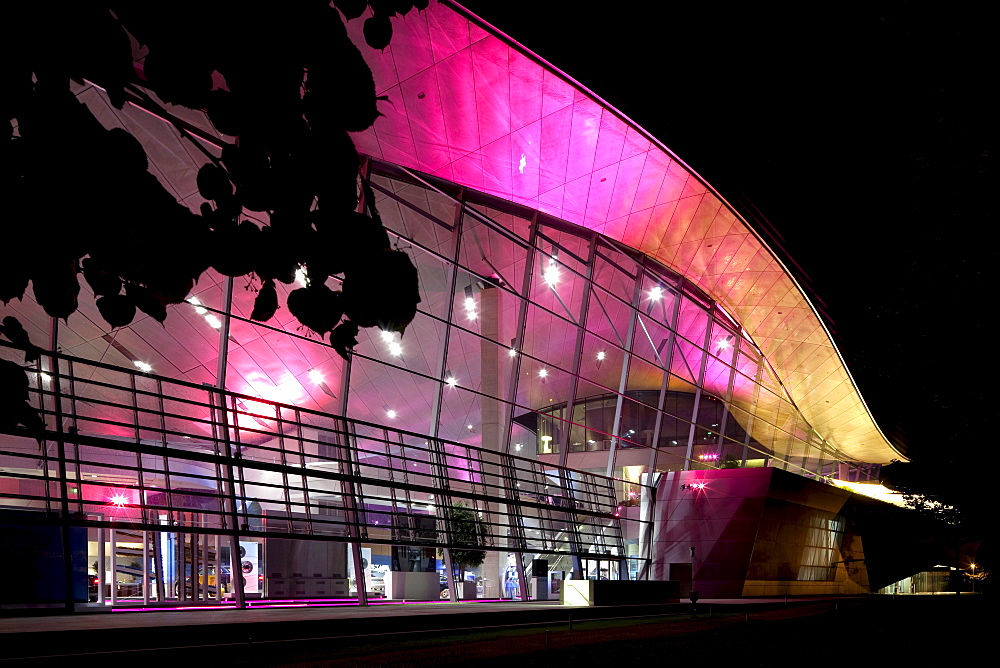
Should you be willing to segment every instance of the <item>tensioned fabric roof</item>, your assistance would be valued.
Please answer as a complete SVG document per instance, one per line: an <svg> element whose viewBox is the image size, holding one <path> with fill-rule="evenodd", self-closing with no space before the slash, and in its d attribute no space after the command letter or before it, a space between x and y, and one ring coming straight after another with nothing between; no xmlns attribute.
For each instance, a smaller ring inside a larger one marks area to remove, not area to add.
<svg viewBox="0 0 1000 668"><path fill-rule="evenodd" d="M688 278L737 317L770 362L805 418L829 444L858 461L883 462L902 457L879 430L817 313L782 263L725 200L663 145L572 79L456 4L445 1L395 20L392 43L381 53L365 46L361 19L349 22L347 28L373 71L378 94L389 98L379 106L383 115L371 129L354 137L359 151L522 204L594 230L648 254Z"/></svg>

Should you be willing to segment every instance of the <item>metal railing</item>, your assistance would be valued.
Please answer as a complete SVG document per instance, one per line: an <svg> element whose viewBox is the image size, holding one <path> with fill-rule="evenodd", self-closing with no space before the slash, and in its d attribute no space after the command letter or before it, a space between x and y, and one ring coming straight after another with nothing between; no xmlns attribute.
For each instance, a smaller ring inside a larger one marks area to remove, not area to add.
<svg viewBox="0 0 1000 668"><path fill-rule="evenodd" d="M469 547L468 531L456 536L457 527L473 513L477 544L485 548L555 554L626 556L618 498L624 481L556 466L526 458L182 381L58 354L44 353L34 367L28 367L30 403L46 423L42 434L18 426L0 437L0 505L10 509L37 509L67 524L161 530L260 537L297 538L435 547Z"/></svg>

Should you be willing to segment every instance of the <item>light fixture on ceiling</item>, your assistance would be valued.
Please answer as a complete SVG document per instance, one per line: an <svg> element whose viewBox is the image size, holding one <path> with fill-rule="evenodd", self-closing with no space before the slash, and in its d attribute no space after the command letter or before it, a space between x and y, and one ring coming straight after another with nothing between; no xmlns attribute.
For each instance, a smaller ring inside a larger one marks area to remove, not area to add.
<svg viewBox="0 0 1000 668"><path fill-rule="evenodd" d="M465 300L464 304L466 311L467 318L470 320L474 320L477 318L476 303L474 296L472 284L465 287Z"/></svg>
<svg viewBox="0 0 1000 668"><path fill-rule="evenodd" d="M221 329L223 323L215 314L208 311L196 296L192 296L187 300L195 309L196 313L203 316L207 323L215 329Z"/></svg>
<svg viewBox="0 0 1000 668"><path fill-rule="evenodd" d="M549 286L554 288L559 279L560 271L557 262L555 253L553 253L549 260L547 267L543 270L543 279Z"/></svg>
<svg viewBox="0 0 1000 668"><path fill-rule="evenodd" d="M135 366L145 373L152 372L152 366L147 363L138 360L134 360L133 362Z"/></svg>
<svg viewBox="0 0 1000 668"><path fill-rule="evenodd" d="M398 415L396 411L392 409L386 409L386 417L390 419L395 419Z"/></svg>
<svg viewBox="0 0 1000 668"><path fill-rule="evenodd" d="M446 373L446 377L445 381L448 386L452 388L457 387L457 379L451 375L450 371Z"/></svg>
<svg viewBox="0 0 1000 668"><path fill-rule="evenodd" d="M660 300L663 296L663 288L659 286L654 286L649 290L648 295L650 300Z"/></svg>

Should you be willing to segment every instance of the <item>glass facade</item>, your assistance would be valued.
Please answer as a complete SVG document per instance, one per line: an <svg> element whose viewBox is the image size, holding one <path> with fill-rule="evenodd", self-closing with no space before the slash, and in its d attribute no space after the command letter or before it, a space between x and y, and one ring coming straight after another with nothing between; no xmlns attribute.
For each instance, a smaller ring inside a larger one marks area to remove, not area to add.
<svg viewBox="0 0 1000 668"><path fill-rule="evenodd" d="M373 159L367 176L393 245L409 254L419 271L421 301L417 316L402 335L364 329L349 362L307 333L283 310L267 324L250 321L255 286L209 273L163 328L147 317L109 335L101 332L90 299L60 330L28 298L14 310L63 354L43 356L29 375L31 404L42 411L49 432L42 448L28 436L2 436L4 518L32 540L34 524L72 528L71 551L86 551L86 566L73 566L74 585L86 571L105 584L88 597L111 601L214 602L313 597L393 597L392 573L426 573L436 594L449 569L474 582L478 597L516 597L533 559L547 558L556 574L632 578L641 568L639 504L648 472L771 466L818 478L845 466L801 417L752 339L729 314L683 277L618 242L536 211ZM474 519L472 546L486 551L481 565L448 564L451 553L471 545L453 529L468 510ZM240 588L231 577L235 551L242 553ZM3 348L4 358L17 361L18 350Z"/></svg>

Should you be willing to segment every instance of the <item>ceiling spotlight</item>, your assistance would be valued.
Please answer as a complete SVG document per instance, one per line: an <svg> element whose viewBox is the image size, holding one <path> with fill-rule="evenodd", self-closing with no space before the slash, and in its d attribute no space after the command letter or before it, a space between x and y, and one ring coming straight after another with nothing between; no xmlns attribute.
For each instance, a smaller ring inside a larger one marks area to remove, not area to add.
<svg viewBox="0 0 1000 668"><path fill-rule="evenodd" d="M717 343L720 350L726 350L730 345L729 337L724 339L720 339Z"/></svg>
<svg viewBox="0 0 1000 668"><path fill-rule="evenodd" d="M448 376L445 381L448 386L454 388L457 384L457 380L453 377Z"/></svg>
<svg viewBox="0 0 1000 668"><path fill-rule="evenodd" d="M391 419L395 419L397 417L397 413L396 411L392 409L388 409L387 411L386 409L386 414L387 418Z"/></svg>
<svg viewBox="0 0 1000 668"><path fill-rule="evenodd" d="M653 300L657 300L663 297L663 290L661 286L656 286L652 288L648 292L649 299Z"/></svg>
<svg viewBox="0 0 1000 668"><path fill-rule="evenodd" d="M602 361L606 358L606 354L605 351L599 351L596 356L597 361Z"/></svg>
<svg viewBox="0 0 1000 668"><path fill-rule="evenodd" d="M128 502L128 498L122 494L118 493L109 498L109 502L115 506L119 508L124 508Z"/></svg>
<svg viewBox="0 0 1000 668"><path fill-rule="evenodd" d="M308 371L308 376L311 381L316 384L319 384L325 381L323 374L317 369L313 368Z"/></svg>
<svg viewBox="0 0 1000 668"><path fill-rule="evenodd" d="M551 287L555 286L559 279L559 269L555 259L550 259L548 267L544 270L543 277L544 281Z"/></svg>
<svg viewBox="0 0 1000 668"><path fill-rule="evenodd" d="M135 360L134 365L142 371L147 373L152 371L152 366L147 363L141 361Z"/></svg>
<svg viewBox="0 0 1000 668"><path fill-rule="evenodd" d="M548 373L547 369L543 368L538 371L538 376L543 379L547 377Z"/></svg>
<svg viewBox="0 0 1000 668"><path fill-rule="evenodd" d="M515 450L519 452L522 450L523 445L519 443L517 444L515 444Z"/></svg>
<svg viewBox="0 0 1000 668"><path fill-rule="evenodd" d="M509 357L514 358L517 354L516 348L510 348L508 352Z"/></svg>

